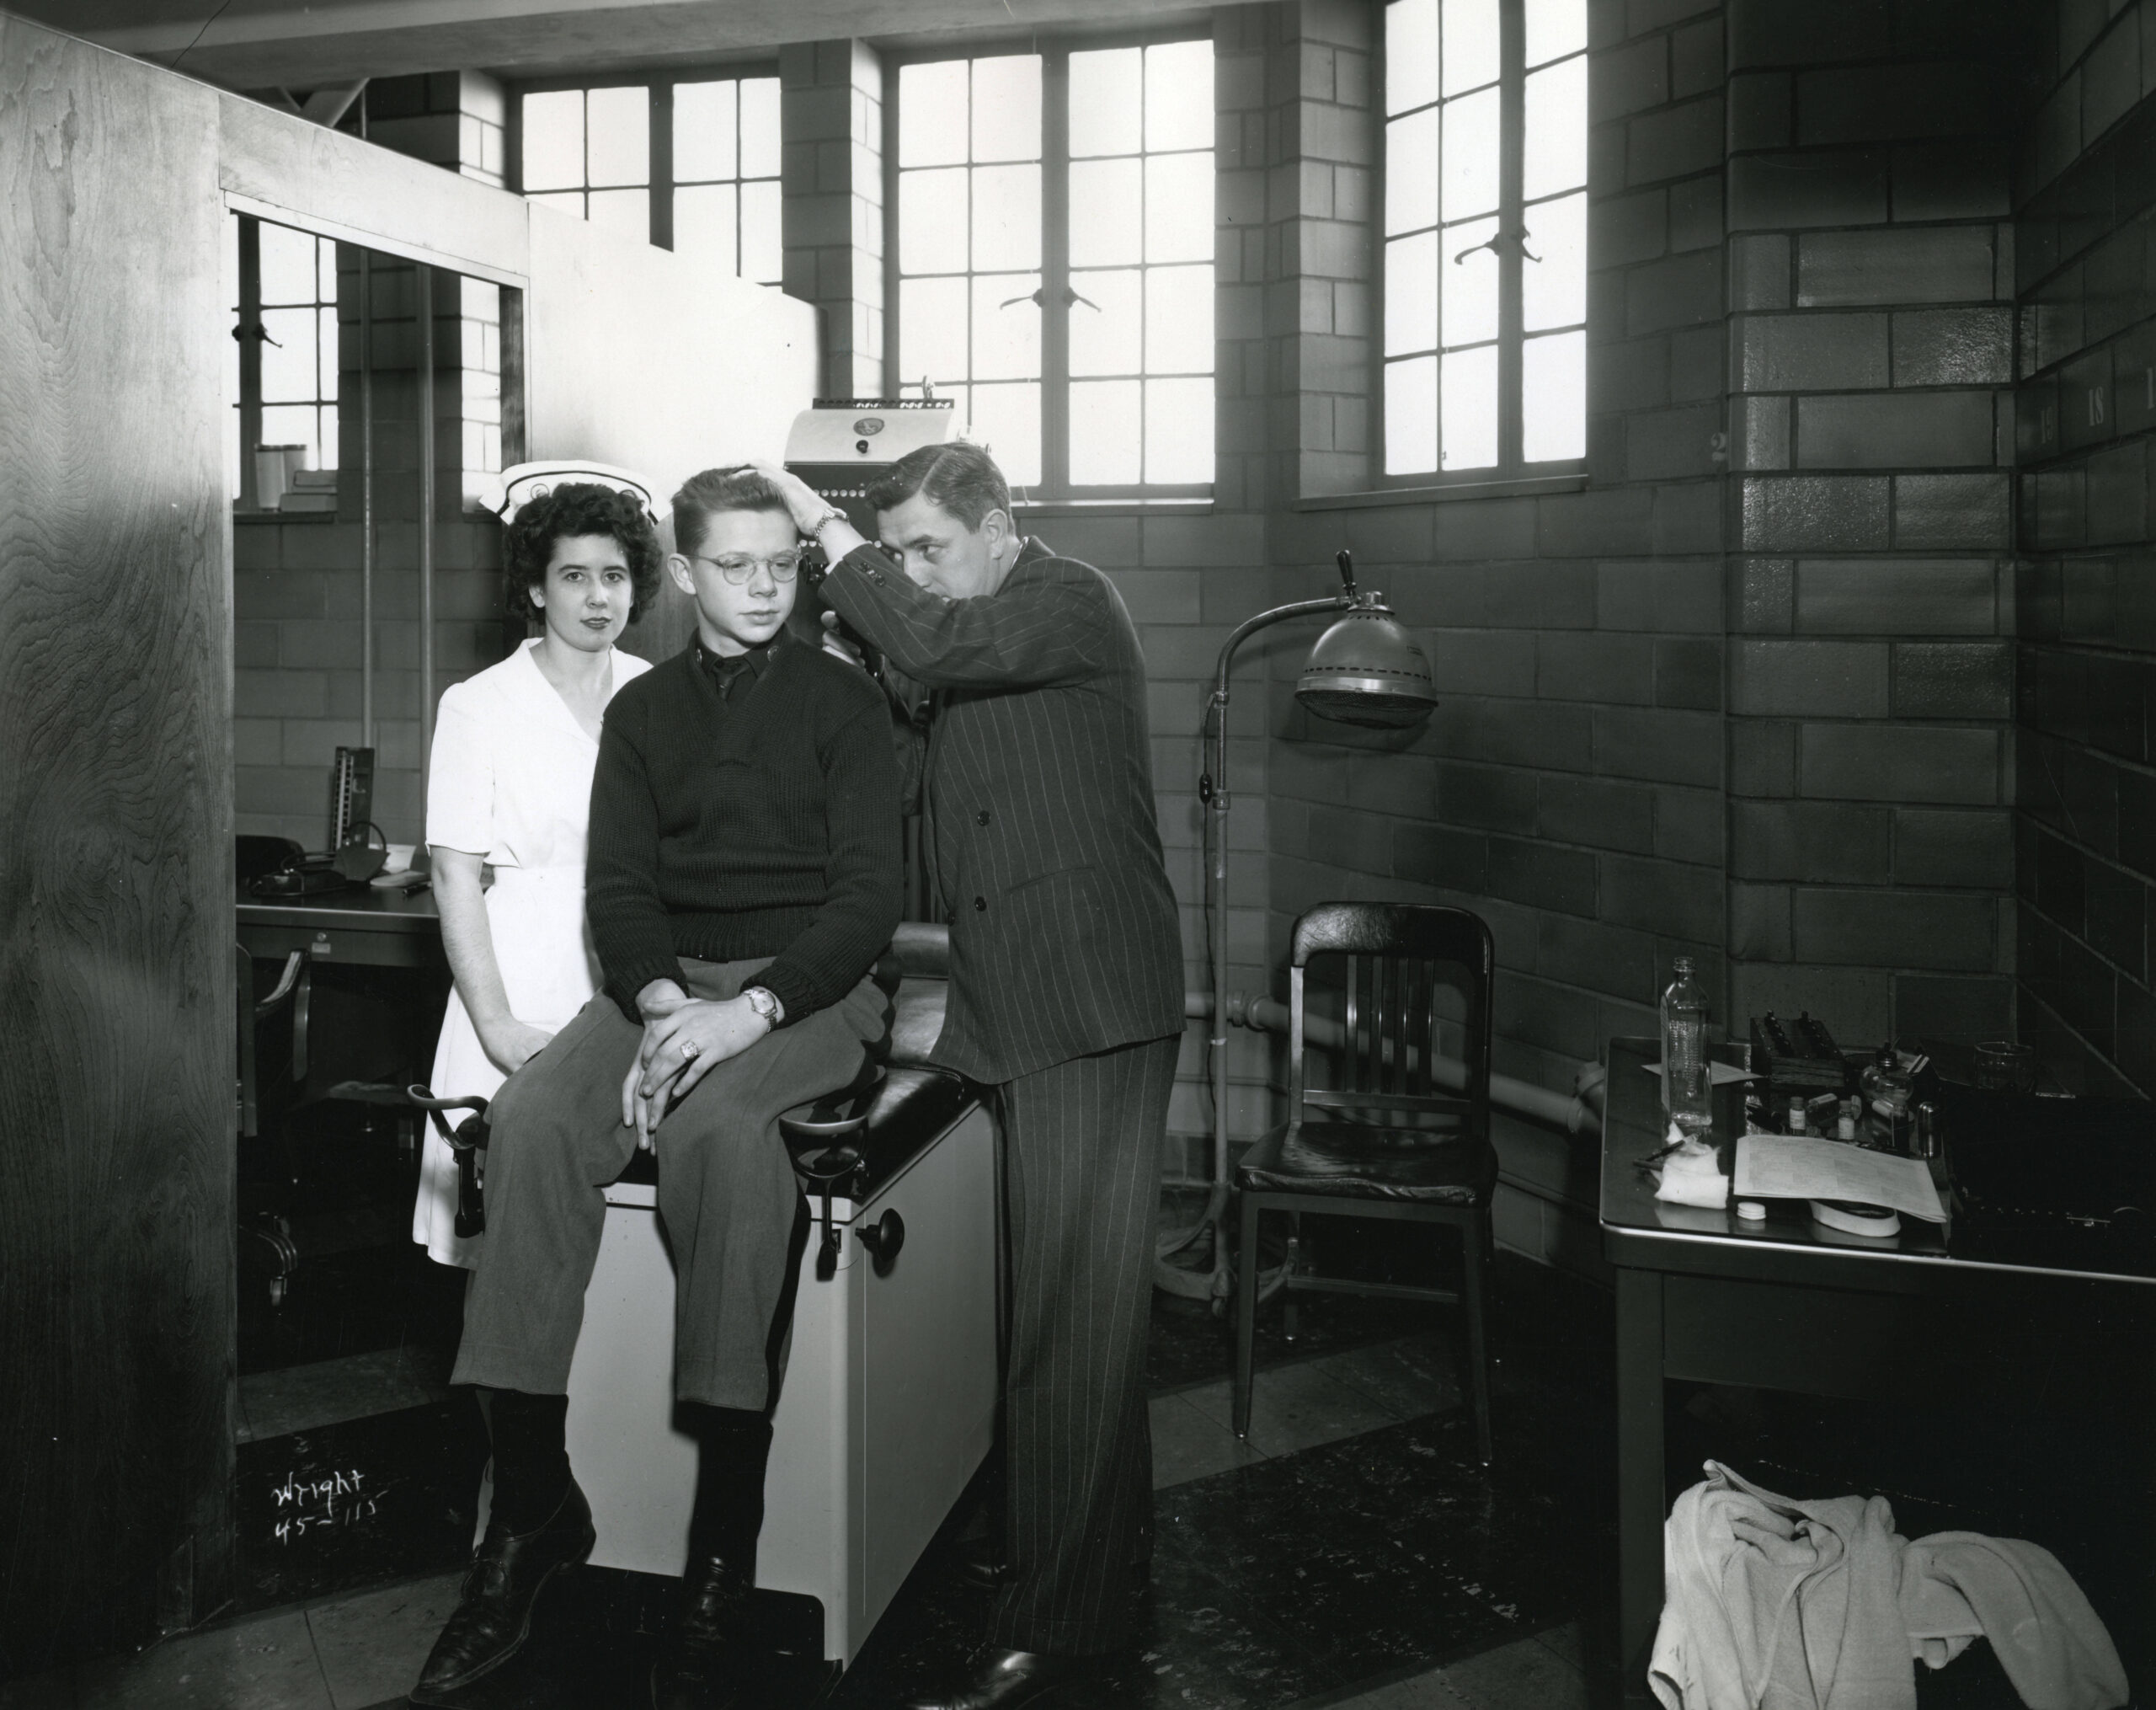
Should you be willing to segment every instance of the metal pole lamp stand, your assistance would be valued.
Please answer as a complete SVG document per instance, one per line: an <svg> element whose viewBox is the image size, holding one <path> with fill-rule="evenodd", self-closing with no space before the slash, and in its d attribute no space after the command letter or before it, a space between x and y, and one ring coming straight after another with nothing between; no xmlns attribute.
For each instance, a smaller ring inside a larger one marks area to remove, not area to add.
<svg viewBox="0 0 2156 1710"><path fill-rule="evenodd" d="M1366 727L1402 728L1426 719L1437 703L1431 668L1422 649L1375 591L1358 591L1349 552L1337 554L1343 590L1330 597L1285 604L1248 618L1231 633L1219 655L1207 713L1214 756L1198 787L1205 813L1211 988L1209 1049L1213 1111L1212 1178L1206 1206L1198 1223L1161 1237L1155 1266L1156 1286L1187 1298L1210 1299L1219 1311L1232 1291L1230 1246L1222 1226L1229 1192L1227 1029L1229 810L1227 715L1231 664L1237 649L1250 636L1283 620L1329 612L1342 614L1316 642L1297 682L1296 699L1318 717ZM1187 1269L1167 1262L1169 1256L1210 1237L1210 1269Z"/></svg>

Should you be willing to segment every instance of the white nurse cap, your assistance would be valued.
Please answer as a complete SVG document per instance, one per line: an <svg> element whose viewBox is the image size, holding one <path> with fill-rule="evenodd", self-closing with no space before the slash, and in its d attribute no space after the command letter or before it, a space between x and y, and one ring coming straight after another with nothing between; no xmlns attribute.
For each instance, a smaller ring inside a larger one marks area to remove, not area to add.
<svg viewBox="0 0 2156 1710"><path fill-rule="evenodd" d="M611 488L632 497L656 526L659 521L649 482L630 470L590 460L570 459L531 462L519 464L493 477L479 494L479 502L508 524L525 504L545 496L563 484L592 484Z"/></svg>

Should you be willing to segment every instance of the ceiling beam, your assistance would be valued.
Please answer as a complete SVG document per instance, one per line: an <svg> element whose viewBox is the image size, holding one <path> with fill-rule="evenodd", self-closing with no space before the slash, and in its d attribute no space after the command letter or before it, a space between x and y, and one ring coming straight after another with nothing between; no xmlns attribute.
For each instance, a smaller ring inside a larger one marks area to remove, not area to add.
<svg viewBox="0 0 2156 1710"><path fill-rule="evenodd" d="M1162 0L318 0L302 7L280 0L236 0L220 13L211 0L7 0L11 8L101 44L233 88L318 88L371 77L446 70L483 70L514 77L765 56L787 42L858 37L878 40L1033 29L1121 27L1204 15L1211 8Z"/></svg>

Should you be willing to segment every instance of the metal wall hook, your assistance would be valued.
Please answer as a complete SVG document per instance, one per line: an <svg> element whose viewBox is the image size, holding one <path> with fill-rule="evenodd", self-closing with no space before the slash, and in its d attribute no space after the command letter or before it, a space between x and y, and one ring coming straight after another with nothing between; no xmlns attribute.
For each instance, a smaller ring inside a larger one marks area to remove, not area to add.
<svg viewBox="0 0 2156 1710"><path fill-rule="evenodd" d="M1494 256L1497 252L1497 246L1502 240L1509 239L1513 242L1524 259L1539 263L1544 259L1526 248L1526 241L1531 235L1529 229L1524 227L1508 229L1501 227L1483 242L1461 250L1454 257L1454 265L1461 265L1468 256L1483 249L1489 249Z"/></svg>

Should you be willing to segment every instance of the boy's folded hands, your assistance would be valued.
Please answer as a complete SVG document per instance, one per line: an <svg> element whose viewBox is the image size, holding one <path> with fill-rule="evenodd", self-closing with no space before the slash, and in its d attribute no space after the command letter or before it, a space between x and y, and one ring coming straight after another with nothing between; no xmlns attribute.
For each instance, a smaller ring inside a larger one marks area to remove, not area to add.
<svg viewBox="0 0 2156 1710"><path fill-rule="evenodd" d="M744 998L702 1000L648 991L638 998L646 1021L638 1057L625 1077L622 1091L623 1125L636 1128L639 1150L654 1149L655 1132L670 1105L682 1098L715 1066L747 1050L770 1030L770 1023Z"/></svg>

